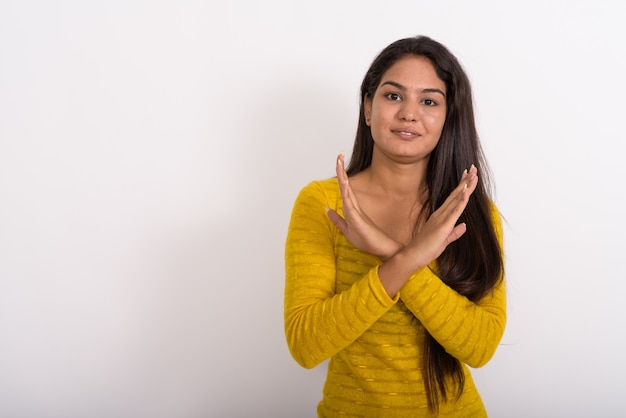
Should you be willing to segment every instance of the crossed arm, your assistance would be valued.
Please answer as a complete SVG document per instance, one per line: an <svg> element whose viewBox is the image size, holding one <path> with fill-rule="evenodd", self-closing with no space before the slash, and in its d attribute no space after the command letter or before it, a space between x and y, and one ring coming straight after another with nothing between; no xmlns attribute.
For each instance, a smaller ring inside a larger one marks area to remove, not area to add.
<svg viewBox="0 0 626 418"><path fill-rule="evenodd" d="M450 243L461 237L467 231L464 223L456 224L478 183L477 168L473 166L464 172L459 184L453 191L440 208L432 214L411 243L406 247L389 237L373 223L361 209L349 183L348 177L344 169L344 158L341 154L337 159L336 169L343 202L343 217L330 208L328 216L336 227L340 229L350 242L361 251L375 255L385 262L379 269L380 280L390 297L394 297L414 272L436 260Z"/></svg>
<svg viewBox="0 0 626 418"><path fill-rule="evenodd" d="M442 253L447 245L460 237L465 231L465 225L456 223L477 183L477 174L474 166L464 174L458 186L438 211L433 214L421 229L415 240L406 246L391 239L382 231L360 210L343 169L343 160L339 157L337 165L338 180L340 187L343 217L334 209L327 209L327 217L323 212L326 205L333 206L334 198L328 195L318 186L307 187L299 197L295 206L287 242L286 257L287 277L285 291L285 328L288 345L294 358L305 367L312 367L335 354L352 343L400 299L433 336L451 354L463 362L475 367L485 364L493 355L503 333L505 320L505 292L503 283L478 302L472 302L449 287L427 266ZM378 256L383 262L373 263L374 267L342 293L335 293L336 270L334 246L338 228L352 245L363 252ZM495 209L493 219L499 239L501 236L499 218Z"/></svg>

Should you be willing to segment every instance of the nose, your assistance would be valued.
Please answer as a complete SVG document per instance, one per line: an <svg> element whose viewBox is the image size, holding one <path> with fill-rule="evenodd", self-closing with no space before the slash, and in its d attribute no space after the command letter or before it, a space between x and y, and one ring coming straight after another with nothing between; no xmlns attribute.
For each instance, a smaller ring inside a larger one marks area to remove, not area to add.
<svg viewBox="0 0 626 418"><path fill-rule="evenodd" d="M420 116L420 109L419 104L415 103L410 103L412 102L408 101L404 101L400 109L399 115L398 115L401 120L405 121L414 122L418 120Z"/></svg>

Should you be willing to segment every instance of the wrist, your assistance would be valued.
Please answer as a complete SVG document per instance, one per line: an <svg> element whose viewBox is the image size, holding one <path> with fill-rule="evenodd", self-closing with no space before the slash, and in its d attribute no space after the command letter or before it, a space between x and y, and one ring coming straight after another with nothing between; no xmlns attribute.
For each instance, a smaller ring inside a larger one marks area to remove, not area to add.
<svg viewBox="0 0 626 418"><path fill-rule="evenodd" d="M380 254L376 255L384 262L386 262L405 248L403 244L394 240L390 240L388 244L385 248L381 249Z"/></svg>
<svg viewBox="0 0 626 418"><path fill-rule="evenodd" d="M411 276L418 270L423 267L417 260L417 258L411 248L402 246L402 248L380 266L378 271L379 277L383 286L387 291L390 297L395 297L396 293L400 290Z"/></svg>

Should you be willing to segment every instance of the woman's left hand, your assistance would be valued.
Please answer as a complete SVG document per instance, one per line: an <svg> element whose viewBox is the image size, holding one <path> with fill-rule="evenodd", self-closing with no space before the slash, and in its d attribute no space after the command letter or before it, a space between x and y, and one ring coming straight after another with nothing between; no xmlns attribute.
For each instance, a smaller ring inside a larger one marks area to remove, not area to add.
<svg viewBox="0 0 626 418"><path fill-rule="evenodd" d="M351 187L346 173L344 167L344 157L342 153L337 159L336 170L342 198L343 202L343 217L331 208L327 208L328 215L333 224L342 231L350 243L360 250L377 256L384 261L388 259L405 246L394 240L377 227L365 213L361 209Z"/></svg>

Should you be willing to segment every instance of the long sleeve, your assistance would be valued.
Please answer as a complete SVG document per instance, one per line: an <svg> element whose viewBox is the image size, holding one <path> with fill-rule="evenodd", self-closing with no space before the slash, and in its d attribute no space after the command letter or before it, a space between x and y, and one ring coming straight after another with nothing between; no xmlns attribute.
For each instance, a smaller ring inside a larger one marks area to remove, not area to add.
<svg viewBox="0 0 626 418"><path fill-rule="evenodd" d="M401 290L401 298L407 307L420 321L428 331L452 356L473 367L480 367L487 363L494 354L504 332L506 317L506 297L504 279L492 291L476 303L459 294L448 286L427 266L415 272ZM499 242L502 247L502 237L501 220L496 208L492 206L491 215Z"/></svg>
<svg viewBox="0 0 626 418"><path fill-rule="evenodd" d="M338 187L325 187L331 182L311 182L301 191L294 204L285 247L285 262L286 276L284 300L284 323L287 342L293 358L304 367L311 368L335 354L353 342L397 302L387 295L377 275L378 266L371 268L344 290L337 292L337 259L338 231L327 217L326 206L340 211L341 200L337 193Z"/></svg>

